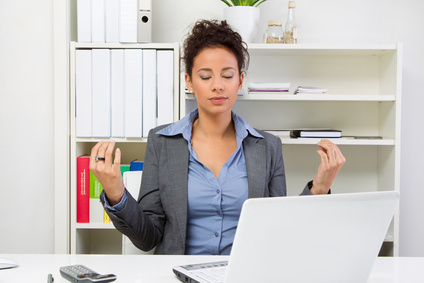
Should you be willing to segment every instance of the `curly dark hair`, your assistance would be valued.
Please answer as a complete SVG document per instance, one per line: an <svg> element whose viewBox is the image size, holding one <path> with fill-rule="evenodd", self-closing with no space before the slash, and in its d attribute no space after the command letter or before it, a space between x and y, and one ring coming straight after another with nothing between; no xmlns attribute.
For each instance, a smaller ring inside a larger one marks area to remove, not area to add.
<svg viewBox="0 0 424 283"><path fill-rule="evenodd" d="M210 20L201 20L194 23L194 24L190 33L188 34L183 43L183 55L182 60L185 66L185 70L191 78L194 59L200 52L206 48L224 47L234 54L238 63L239 73L245 72L249 63L250 58L247 49L247 44L242 39L239 33L235 32L226 21Z"/></svg>

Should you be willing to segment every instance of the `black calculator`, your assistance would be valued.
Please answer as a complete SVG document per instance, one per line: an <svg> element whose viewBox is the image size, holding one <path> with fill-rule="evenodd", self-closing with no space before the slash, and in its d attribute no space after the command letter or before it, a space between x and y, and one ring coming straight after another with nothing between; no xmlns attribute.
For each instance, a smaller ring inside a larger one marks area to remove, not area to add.
<svg viewBox="0 0 424 283"><path fill-rule="evenodd" d="M86 283L95 282L103 282L101 283L111 282L117 279L116 275L112 274L100 274L94 271L83 265L72 265L60 267L60 272L64 278L72 282L82 282L80 283L88 282Z"/></svg>

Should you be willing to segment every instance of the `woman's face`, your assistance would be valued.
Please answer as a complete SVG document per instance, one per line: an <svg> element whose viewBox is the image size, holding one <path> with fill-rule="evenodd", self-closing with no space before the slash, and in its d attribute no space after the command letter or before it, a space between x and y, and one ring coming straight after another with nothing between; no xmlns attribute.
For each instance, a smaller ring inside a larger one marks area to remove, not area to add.
<svg viewBox="0 0 424 283"><path fill-rule="evenodd" d="M210 114L216 114L230 112L237 98L237 92L241 89L243 80L243 74L239 74L237 60L233 53L222 47L208 48L201 51L194 59L191 79L187 73L185 76L186 84L190 92L195 93L199 110L199 112Z"/></svg>

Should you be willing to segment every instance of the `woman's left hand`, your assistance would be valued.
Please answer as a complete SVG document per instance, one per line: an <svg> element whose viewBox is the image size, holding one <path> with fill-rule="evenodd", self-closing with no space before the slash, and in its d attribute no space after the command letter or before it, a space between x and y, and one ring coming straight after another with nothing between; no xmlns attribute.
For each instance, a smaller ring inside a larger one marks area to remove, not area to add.
<svg viewBox="0 0 424 283"><path fill-rule="evenodd" d="M313 185L310 190L312 194L327 194L336 176L343 165L345 164L346 160L338 147L333 143L326 139L322 139L318 144L320 148L317 152L321 158L321 162L318 168L317 174L313 181Z"/></svg>

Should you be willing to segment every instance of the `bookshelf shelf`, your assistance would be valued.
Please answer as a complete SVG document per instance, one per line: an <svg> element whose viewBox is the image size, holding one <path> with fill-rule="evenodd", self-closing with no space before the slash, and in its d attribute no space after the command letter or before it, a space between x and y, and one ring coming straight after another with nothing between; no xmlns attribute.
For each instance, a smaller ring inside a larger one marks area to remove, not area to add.
<svg viewBox="0 0 424 283"><path fill-rule="evenodd" d="M395 95L360 95L362 94L354 95L349 95L327 94L303 94L299 95L287 94L247 94L238 96L237 100L240 101L360 101L389 102L393 102L397 99ZM186 94L186 100L193 100L195 99L193 94Z"/></svg>
<svg viewBox="0 0 424 283"><path fill-rule="evenodd" d="M115 228L112 223L77 223L75 227L77 229L115 229Z"/></svg>
<svg viewBox="0 0 424 283"><path fill-rule="evenodd" d="M96 143L102 141L112 141L125 143L129 142L130 143L143 143L147 142L147 138L129 138L121 137L101 138L95 138L97 137L89 138L84 138L78 137L74 139L77 142L86 142L84 143L92 142Z"/></svg>
<svg viewBox="0 0 424 283"><path fill-rule="evenodd" d="M356 139L352 137L343 137L339 138L329 139L329 140L338 145L351 145L356 146L354 145L377 146L395 146L395 139ZM296 139L288 137L280 136L283 145L297 145L301 144L308 145L315 145L321 140L317 138L302 138Z"/></svg>

